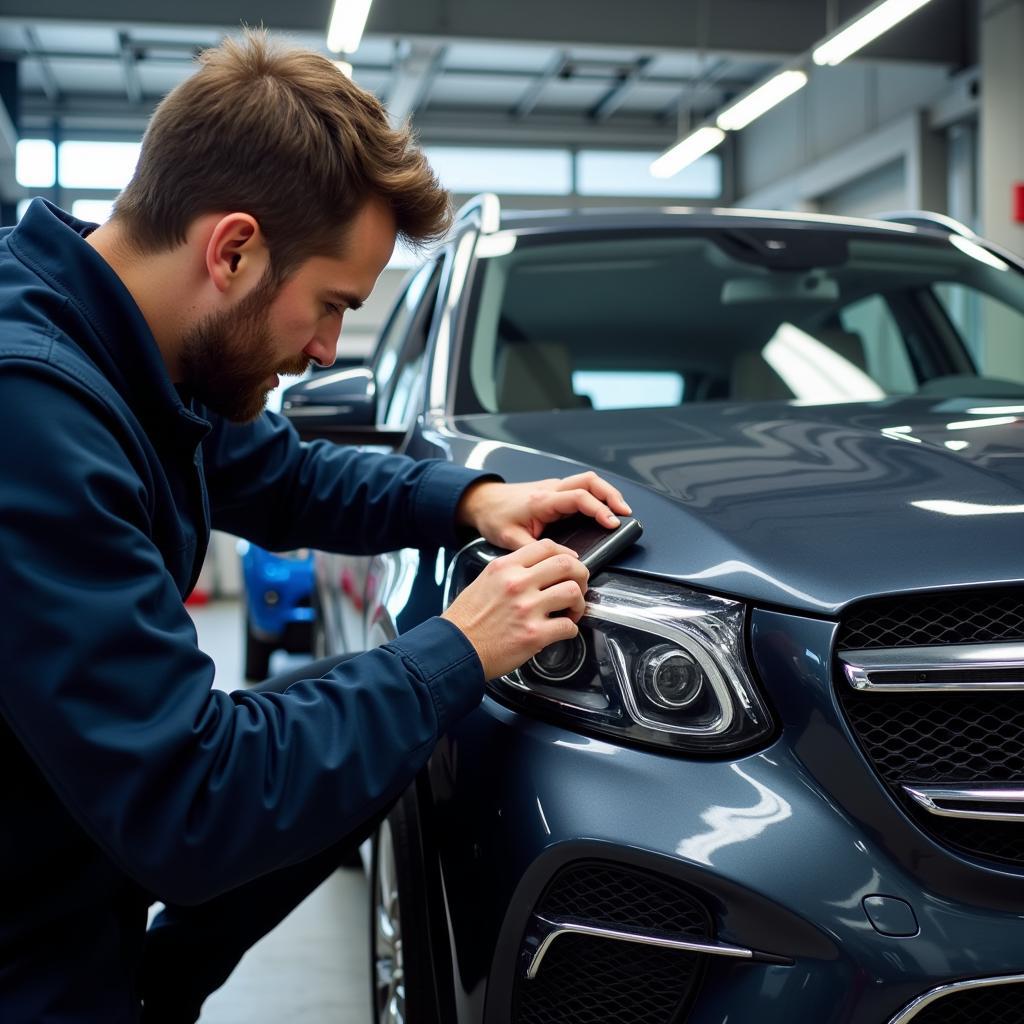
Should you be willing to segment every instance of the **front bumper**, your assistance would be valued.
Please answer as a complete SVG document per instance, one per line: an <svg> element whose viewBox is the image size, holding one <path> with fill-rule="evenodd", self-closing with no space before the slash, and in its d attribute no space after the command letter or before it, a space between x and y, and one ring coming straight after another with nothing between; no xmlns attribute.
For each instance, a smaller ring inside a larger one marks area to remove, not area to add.
<svg viewBox="0 0 1024 1024"><path fill-rule="evenodd" d="M769 748L739 760L702 761L621 747L515 713L490 699L452 731L431 762L431 775L461 1023L509 1024L523 972L523 941L543 891L561 867L575 860L594 859L623 864L676 880L698 896L712 918L716 941L769 954L781 962L709 956L685 1024L758 1020L759 1024L888 1024L921 994L959 979L1024 974L1024 876L957 856L923 835L891 800L856 747L837 707L829 671L834 624L760 610L752 615L752 659L783 727ZM920 931L904 938L879 933L868 918L863 901L870 896L894 897L911 906Z"/></svg>

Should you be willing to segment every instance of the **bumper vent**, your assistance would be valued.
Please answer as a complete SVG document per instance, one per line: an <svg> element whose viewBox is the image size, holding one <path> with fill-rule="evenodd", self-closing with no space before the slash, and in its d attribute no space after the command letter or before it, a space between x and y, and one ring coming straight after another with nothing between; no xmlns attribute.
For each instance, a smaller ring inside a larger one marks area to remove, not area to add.
<svg viewBox="0 0 1024 1024"><path fill-rule="evenodd" d="M512 1018L518 1024L681 1024L699 985L706 957L702 954L577 934L566 934L551 945L534 979L528 980L523 973L517 980ZM711 919L702 905L681 886L671 880L633 868L596 861L572 863L557 874L536 906L536 915L611 929L650 933L698 942L713 942Z"/></svg>
<svg viewBox="0 0 1024 1024"><path fill-rule="evenodd" d="M912 1017L913 1024L1024 1024L1024 993L1018 984L956 992L934 1002Z"/></svg>
<svg viewBox="0 0 1024 1024"><path fill-rule="evenodd" d="M1009 680L1021 678L1019 670L986 669L985 659L1024 641L1024 592L1004 590L955 595L917 596L866 603L853 610L840 625L838 647L843 664L835 666L840 702L854 734L883 782L920 827L943 843L973 855L1024 866L1024 821L991 821L979 816L986 808L961 801L959 817L930 813L909 797L905 787L1024 787L1024 687L999 690ZM864 652L881 652L870 660L884 659L886 649L891 653L891 665L901 671L878 673L880 684L863 688L850 684L848 660ZM931 671L928 666L945 649L966 660L960 670ZM916 653L909 648L918 647L920 671L904 671Z"/></svg>

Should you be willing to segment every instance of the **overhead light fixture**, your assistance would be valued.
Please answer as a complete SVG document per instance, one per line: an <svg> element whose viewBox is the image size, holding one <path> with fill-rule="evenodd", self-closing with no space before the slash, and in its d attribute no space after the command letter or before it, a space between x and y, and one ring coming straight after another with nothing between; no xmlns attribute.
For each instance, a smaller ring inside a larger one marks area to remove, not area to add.
<svg viewBox="0 0 1024 1024"><path fill-rule="evenodd" d="M353 76L353 66L350 62L338 60L332 62L334 65L342 74L351 79Z"/></svg>
<svg viewBox="0 0 1024 1024"><path fill-rule="evenodd" d="M703 126L692 132L651 163L650 172L655 178L670 178L718 146L725 137L725 132L714 126Z"/></svg>
<svg viewBox="0 0 1024 1024"><path fill-rule="evenodd" d="M718 128L728 131L740 130L806 85L808 80L806 73L798 70L787 70L778 74L730 106L719 115L716 121Z"/></svg>
<svg viewBox="0 0 1024 1024"><path fill-rule="evenodd" d="M887 31L926 4L930 0L883 0L813 50L812 57L815 64L835 66Z"/></svg>
<svg viewBox="0 0 1024 1024"><path fill-rule="evenodd" d="M359 48L372 0L335 0L327 34L327 47L330 51L340 53L353 53Z"/></svg>

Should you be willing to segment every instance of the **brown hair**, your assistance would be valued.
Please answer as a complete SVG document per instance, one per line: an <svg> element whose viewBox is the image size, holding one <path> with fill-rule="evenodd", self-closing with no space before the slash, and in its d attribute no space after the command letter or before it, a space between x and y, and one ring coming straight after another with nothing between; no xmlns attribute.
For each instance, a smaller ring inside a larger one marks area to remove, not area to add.
<svg viewBox="0 0 1024 1024"><path fill-rule="evenodd" d="M145 253L171 248L184 243L188 226L198 216L213 212L246 211L258 221L269 247L273 274L279 281L311 255L339 255L339 234L370 197L382 198L395 216L399 235L415 245L442 237L451 223L450 201L407 128L393 129L379 100L346 77L329 59L312 51L280 46L262 30L246 30L240 39L229 39L199 55L200 69L161 101L146 131L136 172L116 203L114 217L126 227L129 243Z"/></svg>

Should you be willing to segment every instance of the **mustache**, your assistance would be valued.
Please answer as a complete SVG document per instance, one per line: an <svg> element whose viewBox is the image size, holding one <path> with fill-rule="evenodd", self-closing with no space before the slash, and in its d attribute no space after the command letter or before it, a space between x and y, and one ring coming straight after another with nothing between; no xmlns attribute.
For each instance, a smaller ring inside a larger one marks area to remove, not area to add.
<svg viewBox="0 0 1024 1024"><path fill-rule="evenodd" d="M300 356L279 365L273 372L282 376L288 375L297 376L303 375L313 361L310 357Z"/></svg>

